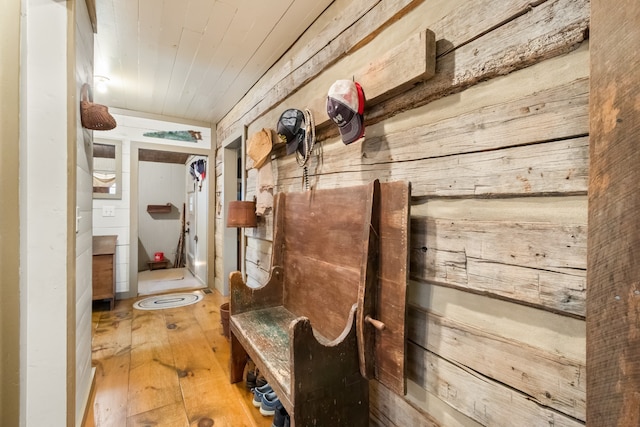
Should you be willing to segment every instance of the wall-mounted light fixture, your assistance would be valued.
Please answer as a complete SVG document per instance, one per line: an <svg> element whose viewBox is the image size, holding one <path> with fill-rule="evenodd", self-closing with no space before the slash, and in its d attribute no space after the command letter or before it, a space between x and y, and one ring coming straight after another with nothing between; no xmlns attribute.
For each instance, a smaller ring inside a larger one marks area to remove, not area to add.
<svg viewBox="0 0 640 427"><path fill-rule="evenodd" d="M110 79L104 76L96 75L94 77L94 86L98 92L102 93L106 93L108 91L108 87Z"/></svg>
<svg viewBox="0 0 640 427"><path fill-rule="evenodd" d="M230 201L229 204L226 227L233 227L246 228L257 227L256 202L255 201Z"/></svg>

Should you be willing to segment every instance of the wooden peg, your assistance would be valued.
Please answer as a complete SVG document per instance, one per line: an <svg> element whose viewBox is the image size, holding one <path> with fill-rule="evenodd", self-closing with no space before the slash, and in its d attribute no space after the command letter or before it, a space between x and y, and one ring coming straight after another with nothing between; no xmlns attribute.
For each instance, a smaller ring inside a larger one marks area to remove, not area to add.
<svg viewBox="0 0 640 427"><path fill-rule="evenodd" d="M372 318L372 317L368 315L365 317L365 321L373 326L380 331L383 331L386 327L386 325L382 322L378 320Z"/></svg>

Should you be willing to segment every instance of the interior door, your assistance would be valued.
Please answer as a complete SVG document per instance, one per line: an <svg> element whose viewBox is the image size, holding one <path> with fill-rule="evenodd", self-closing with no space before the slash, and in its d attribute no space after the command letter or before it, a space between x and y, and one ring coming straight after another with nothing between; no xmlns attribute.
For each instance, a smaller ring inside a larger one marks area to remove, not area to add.
<svg viewBox="0 0 640 427"><path fill-rule="evenodd" d="M186 252L186 266L192 274L196 275L195 267L197 256L197 244L198 240L197 229L197 199L195 191L189 191L187 194L187 205L185 211L185 230Z"/></svg>

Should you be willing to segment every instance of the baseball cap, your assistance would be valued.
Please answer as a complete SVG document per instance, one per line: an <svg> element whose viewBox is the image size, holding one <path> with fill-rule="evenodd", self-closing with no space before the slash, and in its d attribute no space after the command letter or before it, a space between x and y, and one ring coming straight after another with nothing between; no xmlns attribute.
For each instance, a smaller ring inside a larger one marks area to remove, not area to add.
<svg viewBox="0 0 640 427"><path fill-rule="evenodd" d="M365 132L363 112L364 113L365 98L363 90L359 84L350 80L337 80L329 89L327 100L327 114L332 121L337 124L344 144L349 144L356 141L364 136Z"/></svg>
<svg viewBox="0 0 640 427"><path fill-rule="evenodd" d="M281 115L277 124L277 134L281 142L286 143L286 151L287 155L294 153L297 148L302 153L303 148L301 143L305 137L305 119L304 114L301 110L295 109L286 109Z"/></svg>

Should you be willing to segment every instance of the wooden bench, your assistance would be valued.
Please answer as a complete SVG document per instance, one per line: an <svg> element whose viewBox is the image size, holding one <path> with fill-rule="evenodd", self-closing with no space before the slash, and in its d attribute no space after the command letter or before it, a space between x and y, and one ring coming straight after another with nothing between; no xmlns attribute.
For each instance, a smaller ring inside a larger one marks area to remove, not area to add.
<svg viewBox="0 0 640 427"><path fill-rule="evenodd" d="M364 426L369 425L368 380L376 378L398 393L406 393L405 366L405 310L408 252L409 186L405 183L375 183L369 185L298 193L279 193L276 197L274 215L274 234L270 280L260 288L248 288L239 272L231 273L230 281L231 382L241 381L248 356L254 361L276 393L290 416L292 426Z"/></svg>

